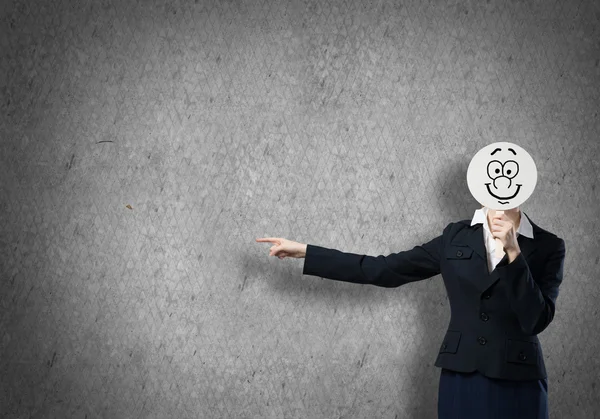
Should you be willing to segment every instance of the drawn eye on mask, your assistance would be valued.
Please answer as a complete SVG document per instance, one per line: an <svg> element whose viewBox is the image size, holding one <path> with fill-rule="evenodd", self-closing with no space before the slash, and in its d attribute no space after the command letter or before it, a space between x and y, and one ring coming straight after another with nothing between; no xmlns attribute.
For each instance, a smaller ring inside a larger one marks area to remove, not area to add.
<svg viewBox="0 0 600 419"><path fill-rule="evenodd" d="M472 159L467 170L467 181L469 189L474 198L482 205L495 210L508 210L518 207L530 197L534 190L537 183L537 169L535 163L529 153L518 145L508 142L497 142L488 145L479 150Z"/></svg>

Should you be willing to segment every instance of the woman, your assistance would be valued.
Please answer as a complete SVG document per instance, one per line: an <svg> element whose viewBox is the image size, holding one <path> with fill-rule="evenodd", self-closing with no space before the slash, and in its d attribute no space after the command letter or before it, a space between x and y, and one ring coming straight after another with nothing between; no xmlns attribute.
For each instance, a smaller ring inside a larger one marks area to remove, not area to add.
<svg viewBox="0 0 600 419"><path fill-rule="evenodd" d="M548 419L547 377L541 346L537 335L547 328L554 317L556 300L562 279L565 254L564 240L534 224L528 216L522 217L519 207L497 215L494 210L484 207L475 211L474 218L449 224L440 236L410 250L377 257L343 252L314 245L298 243L282 238L262 238L255 241L273 243L269 255L280 257L305 258L303 273L341 281L385 287L394 287L429 278L441 273L450 302L451 318L435 364L441 368L438 398L438 415L439 419L460 418L475 418ZM499 259L495 254L496 239L500 239L505 253Z"/></svg>

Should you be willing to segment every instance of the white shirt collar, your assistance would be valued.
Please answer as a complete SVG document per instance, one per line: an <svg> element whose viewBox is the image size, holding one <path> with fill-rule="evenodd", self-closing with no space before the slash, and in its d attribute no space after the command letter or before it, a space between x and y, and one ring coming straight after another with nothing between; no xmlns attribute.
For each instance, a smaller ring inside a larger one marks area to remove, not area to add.
<svg viewBox="0 0 600 419"><path fill-rule="evenodd" d="M488 224L486 221L489 208L485 207L476 210L473 217L471 222L471 226L481 223L486 231L491 234ZM521 234L532 239L534 238L533 232L533 228L527 217L522 213L521 214L520 223L516 233L517 233L517 237Z"/></svg>

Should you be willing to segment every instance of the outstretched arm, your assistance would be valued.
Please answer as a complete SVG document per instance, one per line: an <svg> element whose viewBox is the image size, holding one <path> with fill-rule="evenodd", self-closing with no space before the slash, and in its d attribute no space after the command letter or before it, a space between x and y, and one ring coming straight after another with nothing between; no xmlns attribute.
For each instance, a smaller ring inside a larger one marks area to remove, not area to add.
<svg viewBox="0 0 600 419"><path fill-rule="evenodd" d="M417 281L427 279L440 273L440 257L443 247L442 243L443 234L428 242L414 247L413 249L387 255L371 256L344 252L334 249L308 244L302 273L306 275L312 275L335 280L354 283L367 284L390 288ZM444 231L449 228L449 224Z"/></svg>

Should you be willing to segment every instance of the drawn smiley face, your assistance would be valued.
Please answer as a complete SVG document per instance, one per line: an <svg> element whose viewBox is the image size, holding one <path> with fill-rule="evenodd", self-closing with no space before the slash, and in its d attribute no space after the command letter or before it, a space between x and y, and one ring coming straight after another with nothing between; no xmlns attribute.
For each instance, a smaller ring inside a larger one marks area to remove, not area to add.
<svg viewBox="0 0 600 419"><path fill-rule="evenodd" d="M519 146L509 142L497 142L488 145L477 152L470 162L467 172L467 181L469 189L475 199L481 204L491 209L498 210L506 210L518 207L530 197L537 183L537 171L535 163L529 153Z"/></svg>

